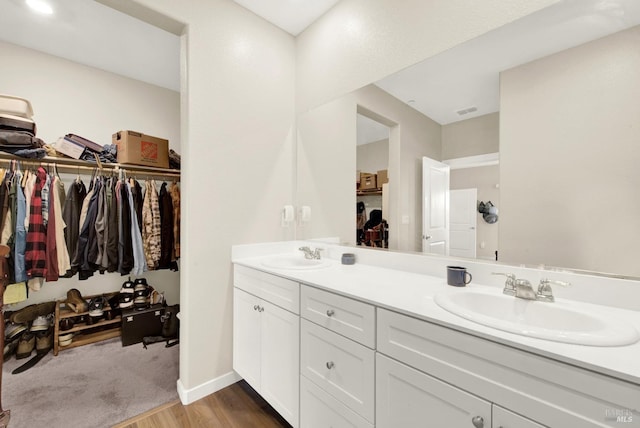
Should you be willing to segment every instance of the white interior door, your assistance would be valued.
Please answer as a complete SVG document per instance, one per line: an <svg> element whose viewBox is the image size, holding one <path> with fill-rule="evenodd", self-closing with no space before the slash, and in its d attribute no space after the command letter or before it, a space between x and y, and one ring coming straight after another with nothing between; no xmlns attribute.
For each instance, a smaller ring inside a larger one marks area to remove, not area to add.
<svg viewBox="0 0 640 428"><path fill-rule="evenodd" d="M470 189L450 190L450 230L449 255L457 257L461 257L476 258L477 224L477 215L476 211L477 199L477 188Z"/></svg>
<svg viewBox="0 0 640 428"><path fill-rule="evenodd" d="M445 164L423 156L423 209L422 248L423 252L445 255L449 255L449 185L450 167Z"/></svg>

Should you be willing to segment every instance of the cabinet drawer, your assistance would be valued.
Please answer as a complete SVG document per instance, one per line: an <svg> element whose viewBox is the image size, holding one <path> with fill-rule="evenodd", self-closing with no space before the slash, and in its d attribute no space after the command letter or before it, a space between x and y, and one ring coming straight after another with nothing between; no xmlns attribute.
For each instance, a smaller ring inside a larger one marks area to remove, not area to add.
<svg viewBox="0 0 640 428"><path fill-rule="evenodd" d="M375 349L375 310L374 306L345 297L307 286L302 286L301 293L301 316L322 326L358 342L370 348Z"/></svg>
<svg viewBox="0 0 640 428"><path fill-rule="evenodd" d="M299 314L299 305L300 287L298 283L290 280L239 265L234 265L234 286L244 290L269 302L281 307L294 313Z"/></svg>
<svg viewBox="0 0 640 428"><path fill-rule="evenodd" d="M303 376L301 376L300 389L301 394L300 399L300 428L324 428L328 427L337 428L373 428L373 425L369 423L344 405Z"/></svg>
<svg viewBox="0 0 640 428"><path fill-rule="evenodd" d="M493 426L500 428L545 428L544 426L514 413L510 411L494 405L492 409L493 421Z"/></svg>
<svg viewBox="0 0 640 428"><path fill-rule="evenodd" d="M529 417L544 426L555 428L573 427L588 428L612 426L604 419L612 409L636 409L640 399L640 390L637 385L497 343L428 322L382 309L377 309L377 350L408 365L514 412Z"/></svg>
<svg viewBox="0 0 640 428"><path fill-rule="evenodd" d="M491 419L492 411L491 403L386 357L377 353L376 364L376 383L377 387L376 410L376 424L377 428L418 427L470 427L477 426L492 427Z"/></svg>
<svg viewBox="0 0 640 428"><path fill-rule="evenodd" d="M301 373L371 423L374 419L374 351L306 320L301 321Z"/></svg>

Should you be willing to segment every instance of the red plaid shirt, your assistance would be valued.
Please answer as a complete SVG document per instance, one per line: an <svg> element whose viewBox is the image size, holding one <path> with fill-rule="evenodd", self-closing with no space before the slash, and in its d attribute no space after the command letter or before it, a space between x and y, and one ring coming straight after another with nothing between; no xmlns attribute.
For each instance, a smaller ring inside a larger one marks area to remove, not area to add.
<svg viewBox="0 0 640 428"><path fill-rule="evenodd" d="M46 226L45 228L42 212L42 189L46 181L46 172L42 167L38 167L37 176L34 190L31 201L29 217L29 227L27 233L25 257L25 267L28 278L41 277L46 276Z"/></svg>

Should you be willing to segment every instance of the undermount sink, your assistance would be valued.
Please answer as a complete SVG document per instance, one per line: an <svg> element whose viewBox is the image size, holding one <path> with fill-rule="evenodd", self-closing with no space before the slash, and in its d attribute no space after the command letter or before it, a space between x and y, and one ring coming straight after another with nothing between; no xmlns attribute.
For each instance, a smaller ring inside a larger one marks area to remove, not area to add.
<svg viewBox="0 0 640 428"><path fill-rule="evenodd" d="M592 346L622 346L632 344L640 340L640 334L631 324L583 307L578 302L545 302L521 299L505 295L496 290L481 290L457 289L437 294L434 299L440 307L458 316L483 325L512 333L551 341Z"/></svg>
<svg viewBox="0 0 640 428"><path fill-rule="evenodd" d="M308 259L302 254L282 255L273 256L262 260L262 265L266 267L280 269L305 270L321 269L329 266L330 264L328 260L324 259Z"/></svg>

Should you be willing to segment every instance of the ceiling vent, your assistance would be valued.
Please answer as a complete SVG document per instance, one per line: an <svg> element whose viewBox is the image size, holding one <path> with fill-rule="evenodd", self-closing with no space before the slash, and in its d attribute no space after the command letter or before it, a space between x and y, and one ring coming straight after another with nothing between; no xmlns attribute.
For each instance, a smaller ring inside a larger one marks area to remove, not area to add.
<svg viewBox="0 0 640 428"><path fill-rule="evenodd" d="M471 107L470 107L456 111L457 114L461 116L474 112L478 111L477 107L473 106Z"/></svg>

